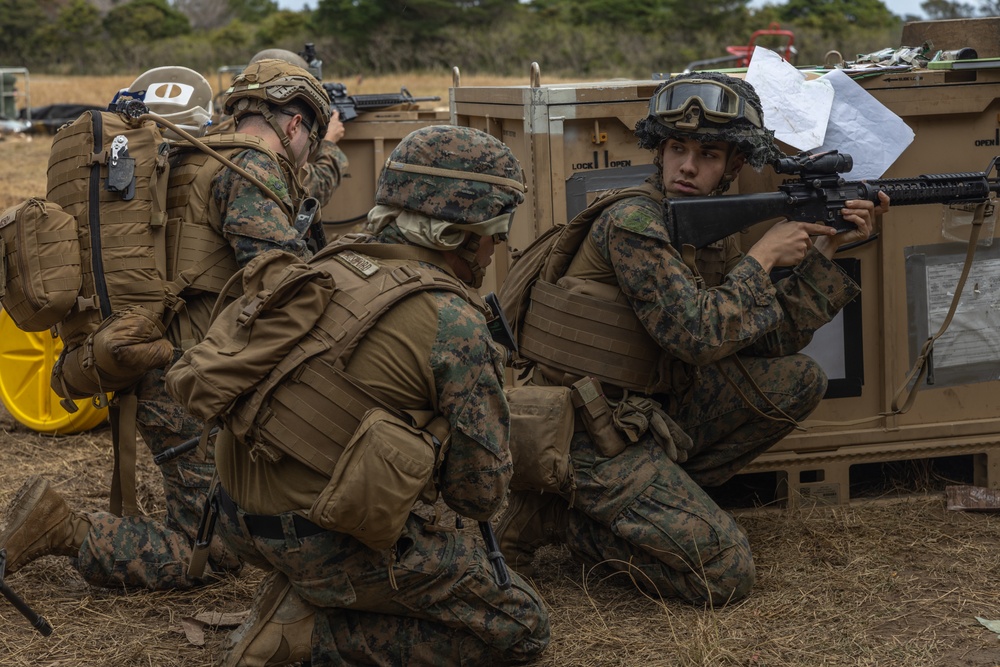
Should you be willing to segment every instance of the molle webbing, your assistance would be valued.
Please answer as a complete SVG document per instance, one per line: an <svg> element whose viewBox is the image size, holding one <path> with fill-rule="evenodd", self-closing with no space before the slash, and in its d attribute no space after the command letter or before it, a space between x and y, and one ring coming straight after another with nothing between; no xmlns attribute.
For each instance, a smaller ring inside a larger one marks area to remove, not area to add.
<svg viewBox="0 0 1000 667"><path fill-rule="evenodd" d="M519 340L520 352L525 358L579 376L590 376L625 389L647 392L656 382L660 350L644 328L629 305L605 300L571 291L547 282L537 281L531 291L531 301L524 319Z"/></svg>
<svg viewBox="0 0 1000 667"><path fill-rule="evenodd" d="M217 249L230 247L220 230L222 212L215 206L212 196L212 183L216 174L224 167L218 160L193 146L179 143L172 154L167 204L168 217L166 251L167 278L176 282L174 289L176 294L182 290L220 293L229 278L239 269L233 252L219 253ZM229 159L247 149L254 149L265 153L284 168L285 164L259 137L243 134L222 134L205 137L201 141ZM291 192L295 191L290 174L282 172Z"/></svg>
<svg viewBox="0 0 1000 667"><path fill-rule="evenodd" d="M265 455L276 449L325 474L330 474L368 409L381 406L395 413L396 409L386 405L343 371L358 342L376 321L397 302L419 291L436 290L457 293L471 303L476 302L461 282L441 271L418 266L414 258L433 259L442 264L441 256L433 251L400 245L334 243L311 261L334 275L337 286L334 296L314 328L228 415L227 422L235 435ZM344 253L355 253L369 258L378 257L378 270L366 278L346 266L336 257Z"/></svg>

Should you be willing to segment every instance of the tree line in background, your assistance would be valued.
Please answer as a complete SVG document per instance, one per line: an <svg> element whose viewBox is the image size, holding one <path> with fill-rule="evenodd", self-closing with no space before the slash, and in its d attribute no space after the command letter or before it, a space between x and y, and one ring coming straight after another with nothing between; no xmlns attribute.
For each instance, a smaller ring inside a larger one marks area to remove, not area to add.
<svg viewBox="0 0 1000 667"><path fill-rule="evenodd" d="M795 33L798 65L822 63L828 51L837 49L846 59L898 45L903 21L917 18L894 16L880 0L793 0L752 10L746 0L322 0L300 11L280 10L274 0L0 0L0 66L20 66L42 73L87 74L131 73L172 63L208 73L221 66L243 64L259 49L277 47L297 51L311 41L324 63L324 77L440 70L458 66L463 74L517 75L526 73L530 62L539 62L542 73L557 76L649 78L651 72L680 71L688 62L724 55L727 44L745 44L753 31L777 23ZM986 0L982 6L947 0L926 0L921 6L928 19L1000 15L1000 0Z"/></svg>

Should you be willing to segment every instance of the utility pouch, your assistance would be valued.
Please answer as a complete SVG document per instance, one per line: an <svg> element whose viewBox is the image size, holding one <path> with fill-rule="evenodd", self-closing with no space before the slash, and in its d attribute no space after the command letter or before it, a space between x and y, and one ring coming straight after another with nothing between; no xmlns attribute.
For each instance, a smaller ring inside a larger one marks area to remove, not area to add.
<svg viewBox="0 0 1000 667"><path fill-rule="evenodd" d="M162 337L163 327L156 315L140 306L126 306L108 318L80 344L66 346L52 372L52 389L65 399L77 399L124 389L134 384L149 370L166 366L173 359L173 345Z"/></svg>
<svg viewBox="0 0 1000 667"><path fill-rule="evenodd" d="M627 445L620 432L615 427L612 417L612 411L604 395L601 383L594 378L588 377L580 380L572 385L572 398L573 404L587 432L603 456L611 458L621 453Z"/></svg>
<svg viewBox="0 0 1000 667"><path fill-rule="evenodd" d="M411 510L432 478L436 456L432 436L382 408L373 408L367 412L337 462L328 484L316 499L306 518L322 527L351 535L372 549L379 550L389 548L398 540Z"/></svg>
<svg viewBox="0 0 1000 667"><path fill-rule="evenodd" d="M570 456L570 445L574 430L574 411L569 387L558 386L535 386L529 385L509 388L505 391L511 412L510 447L513 463L513 475L510 486L511 490L525 490L550 492L569 497L575 487Z"/></svg>
<svg viewBox="0 0 1000 667"><path fill-rule="evenodd" d="M39 198L33 198L0 213L0 302L17 327L25 331L44 331L61 321L76 304L82 283L80 251L76 220L56 204Z"/></svg>

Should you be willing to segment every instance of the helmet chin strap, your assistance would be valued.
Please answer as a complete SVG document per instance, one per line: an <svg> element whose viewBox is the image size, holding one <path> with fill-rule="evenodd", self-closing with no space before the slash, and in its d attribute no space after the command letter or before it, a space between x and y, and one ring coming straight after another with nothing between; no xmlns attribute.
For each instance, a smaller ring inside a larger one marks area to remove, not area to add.
<svg viewBox="0 0 1000 667"><path fill-rule="evenodd" d="M473 233L469 233L465 242L453 251L461 260L465 262L470 270L473 279L468 284L472 287L477 289L481 287L484 281L485 275L485 269L480 266L476 254L480 246L481 237Z"/></svg>
<svg viewBox="0 0 1000 667"><path fill-rule="evenodd" d="M293 164L299 166L299 155L292 147L290 139L276 117L267 106L262 104L262 109L261 113L277 136L285 152Z"/></svg>
<svg viewBox="0 0 1000 667"><path fill-rule="evenodd" d="M717 187L713 190L712 195L717 195L724 194L729 188L732 182L736 180L737 175L736 164L738 157L738 150L736 144L731 144L727 152L727 162L725 171Z"/></svg>

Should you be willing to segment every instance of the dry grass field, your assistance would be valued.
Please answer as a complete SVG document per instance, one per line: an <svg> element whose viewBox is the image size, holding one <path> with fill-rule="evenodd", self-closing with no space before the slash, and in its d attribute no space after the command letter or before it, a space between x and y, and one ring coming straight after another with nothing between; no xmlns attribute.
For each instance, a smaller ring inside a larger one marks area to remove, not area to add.
<svg viewBox="0 0 1000 667"><path fill-rule="evenodd" d="M535 667L593 666L692 667L987 667L1000 665L1000 637L976 619L1000 620L999 569L1000 519L996 514L947 511L942 480L929 473L914 493L894 494L891 482L876 497L835 508L739 510L739 519L754 549L758 584L749 599L720 609L706 609L644 596L623 576L608 577L575 564L561 548L549 548L539 553L536 583L550 610L553 642ZM233 615L245 610L261 573L251 570L211 587L192 592L130 593L88 587L64 558L47 557L8 577L5 583L50 621L55 631L47 638L34 631L17 611L0 598L0 665L7 667L208 667L219 663ZM47 476L77 509L106 509L112 458L108 428L71 436L41 435L22 427L0 406L0 515L23 481L36 474ZM50 138L9 136L0 141L0 208L44 191L44 170ZM63 81L32 77L32 105L72 102L102 104L131 78ZM139 498L147 515L163 515L163 500L155 467L147 456L139 458ZM440 80L370 81L357 93L396 90L404 83L416 95L446 95L451 75Z"/></svg>

